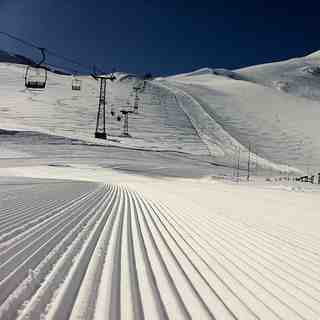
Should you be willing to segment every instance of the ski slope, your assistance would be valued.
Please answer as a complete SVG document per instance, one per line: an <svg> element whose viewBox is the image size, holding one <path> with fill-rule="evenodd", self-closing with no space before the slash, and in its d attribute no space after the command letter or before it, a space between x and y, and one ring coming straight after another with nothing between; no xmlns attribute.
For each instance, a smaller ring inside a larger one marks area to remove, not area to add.
<svg viewBox="0 0 320 320"><path fill-rule="evenodd" d="M210 204L206 209L199 203L215 190L222 198L231 193L239 207L243 206L244 190L237 190L234 186L221 184L208 186L198 199L199 181L191 182L186 189L184 181L172 182L170 186L163 182L152 181L153 192L150 192L150 182L127 179L127 183L115 185L99 183L56 180L8 180L8 184L0 186L2 205L0 217L1 225L0 252L0 319L70 319L189 319L317 319L320 313L319 244L315 222L319 224L319 218L311 215L303 231L296 228L296 223L307 217L285 209L282 222L276 214L264 218L259 212L254 215L212 211ZM277 202L287 203L293 200L300 207L302 203L290 192L279 198L278 192L270 191L267 196L273 199L265 209L269 209ZM307 196L311 200L319 196L311 193ZM256 208L261 199L251 205ZM263 191L254 189L253 194Z"/></svg>
<svg viewBox="0 0 320 320"><path fill-rule="evenodd" d="M320 289L319 186L288 180L288 176L319 173L320 141L317 132L320 104L317 94L317 68L319 52L307 57L239 70L212 69L206 68L194 72L148 81L140 96L139 113L128 120L131 139L121 136L122 124L109 114L111 106L117 112L133 100L132 89L140 80L133 75L118 72L116 81L108 85L107 127L109 140L103 141L93 138L98 100L98 83L90 77L81 76L83 91L71 92L71 77L49 73L48 88L42 92L30 92L23 87L24 66L0 62L0 320L27 319L55 320L71 319L78 320L207 319L320 320ZM248 148L251 145L251 177L247 182ZM240 149L239 174L234 169ZM279 85L279 79L285 80L290 86Z"/></svg>
<svg viewBox="0 0 320 320"><path fill-rule="evenodd" d="M139 81L135 76L117 73L118 81L108 84L107 128L110 140L106 143L93 138L95 127L98 97L98 83L92 77L81 77L83 90L79 92L71 91L71 77L49 73L48 88L43 92L33 92L23 88L24 65L0 63L0 88L3 99L0 106L0 119L2 128L38 131L93 143L150 150L177 151L200 155L211 155L216 162L233 166L240 148L241 163L245 163L248 156L248 149L250 144L256 163L263 169L269 168L277 171L297 173L316 171L320 158L319 137L317 133L320 108L319 73L317 72L320 63L319 52L309 56L271 64L256 66L234 71L206 68L193 72L147 82L144 90L140 94L140 109L138 114L130 117L129 124L130 138L121 137L123 123L110 115L111 105L116 115L129 103L133 104L133 88Z"/></svg>
<svg viewBox="0 0 320 320"><path fill-rule="evenodd" d="M245 158L250 144L257 155L261 164L272 167L276 164L283 164L278 169L285 171L295 168L307 172L316 171L320 160L320 139L318 133L318 120L320 116L320 77L317 71L320 65L319 52L313 55L282 62L258 66L232 71L217 69L203 69L190 73L174 76L158 80L177 94L204 138L211 149L211 153L216 157L225 157L230 159L239 147ZM278 85L287 83L287 89Z"/></svg>
<svg viewBox="0 0 320 320"><path fill-rule="evenodd" d="M129 129L132 138L121 137L123 122L116 121L116 116L112 117L110 113L112 104L117 115L123 107L127 107L128 102L133 104L132 88L136 84L136 79L125 79L121 81L123 74L117 74L119 80L114 83L108 82L107 93L107 130L111 138L107 143L93 138L95 129L98 106L99 88L99 83L91 77L79 77L82 81L82 91L71 91L72 77L49 73L47 88L41 92L31 91L24 88L24 78L25 66L19 65L0 63L0 94L2 98L0 104L0 123L2 128L30 130L77 139L81 139L87 142L127 147L141 148L155 150L183 151L195 154L208 154L207 148L202 142L189 120L184 113L178 106L174 96L166 91L148 84L145 89L140 95L141 108L139 114L130 116Z"/></svg>

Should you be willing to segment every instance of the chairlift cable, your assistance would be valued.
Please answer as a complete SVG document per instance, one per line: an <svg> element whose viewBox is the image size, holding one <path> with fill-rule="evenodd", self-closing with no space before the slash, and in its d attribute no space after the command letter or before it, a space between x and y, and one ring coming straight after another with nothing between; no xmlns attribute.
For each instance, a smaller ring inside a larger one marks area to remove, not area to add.
<svg viewBox="0 0 320 320"><path fill-rule="evenodd" d="M88 70L92 71L91 70L91 67L83 64L74 60L58 54L50 50L47 50L47 53L60 59L82 68Z"/></svg>
<svg viewBox="0 0 320 320"><path fill-rule="evenodd" d="M46 50L47 53L60 59L81 67L88 70L91 70L91 67L85 65L79 62L74 60L58 54L53 51L49 50ZM0 34L2 34L25 45L31 47L35 49L41 50L42 48L30 42L13 35L6 32L0 31Z"/></svg>
<svg viewBox="0 0 320 320"><path fill-rule="evenodd" d="M88 71L90 70L90 72L92 71L92 67L88 65L86 65L73 59L71 59L65 56L59 54L51 50L46 50L48 49L43 48L21 38L6 32L2 31L0 31L0 34L4 35L8 37L25 45L38 50L45 50L46 53L60 59L65 61L71 64L76 65ZM101 69L97 69L100 71L101 71Z"/></svg>
<svg viewBox="0 0 320 320"><path fill-rule="evenodd" d="M6 32L0 31L0 34L2 34L12 39L22 43L27 46L37 49L39 49L39 46L36 46L36 45L32 43L15 36L10 34Z"/></svg>
<svg viewBox="0 0 320 320"><path fill-rule="evenodd" d="M82 73L78 70L68 67L63 67L53 64L46 63L45 65L56 69L58 71L67 71L71 73L72 75L75 74L80 74Z"/></svg>

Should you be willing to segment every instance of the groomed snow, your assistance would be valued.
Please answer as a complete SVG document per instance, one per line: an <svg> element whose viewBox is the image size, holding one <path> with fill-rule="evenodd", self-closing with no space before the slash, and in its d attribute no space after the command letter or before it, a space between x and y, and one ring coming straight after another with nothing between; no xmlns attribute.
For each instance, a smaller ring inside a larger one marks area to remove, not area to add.
<svg viewBox="0 0 320 320"><path fill-rule="evenodd" d="M239 185L212 180L159 179L123 174L99 168L36 167L26 175L83 180L96 180L96 183L59 180L13 180L7 179L5 188L0 188L2 203L1 215L0 294L0 319L36 319L41 317L47 319L145 319L317 319L320 313L319 300L319 240L317 236L319 221L317 206L319 202L319 190L295 190L296 184L272 186L264 184ZM26 174L27 168L19 168L15 173Z"/></svg>

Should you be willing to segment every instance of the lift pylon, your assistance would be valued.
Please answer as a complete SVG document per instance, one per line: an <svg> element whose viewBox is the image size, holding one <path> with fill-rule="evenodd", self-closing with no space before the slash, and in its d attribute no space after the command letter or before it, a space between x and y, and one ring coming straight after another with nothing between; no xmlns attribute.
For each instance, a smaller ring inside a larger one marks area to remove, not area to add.
<svg viewBox="0 0 320 320"><path fill-rule="evenodd" d="M106 81L107 79L102 77L101 79L100 77L100 88L99 105L98 109L96 125L95 138L104 139L108 138L107 137L106 132L105 110L106 100Z"/></svg>
<svg viewBox="0 0 320 320"><path fill-rule="evenodd" d="M97 116L95 135L95 138L103 139L107 140L106 123L106 114L105 110L106 106L106 86L107 80L113 81L116 79L114 75L108 76L99 76L94 73L93 72L92 77L96 80L100 80L100 85L99 104Z"/></svg>
<svg viewBox="0 0 320 320"><path fill-rule="evenodd" d="M138 86L134 86L133 89L135 92L134 104L133 108L134 110L132 111L136 114L138 113L139 105L139 99L140 101L138 94L138 92L142 89Z"/></svg>

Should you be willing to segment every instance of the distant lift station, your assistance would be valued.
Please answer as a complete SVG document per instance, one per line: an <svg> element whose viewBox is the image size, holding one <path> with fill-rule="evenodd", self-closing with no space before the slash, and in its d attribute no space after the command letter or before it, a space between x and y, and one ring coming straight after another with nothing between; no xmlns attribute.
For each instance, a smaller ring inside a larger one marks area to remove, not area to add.
<svg viewBox="0 0 320 320"><path fill-rule="evenodd" d="M47 72L46 68L42 65L46 58L45 55L45 49L43 48L37 48L41 51L42 57L41 61L37 64L27 66L25 76L25 87L28 89L40 90L45 88L46 87L47 77Z"/></svg>

